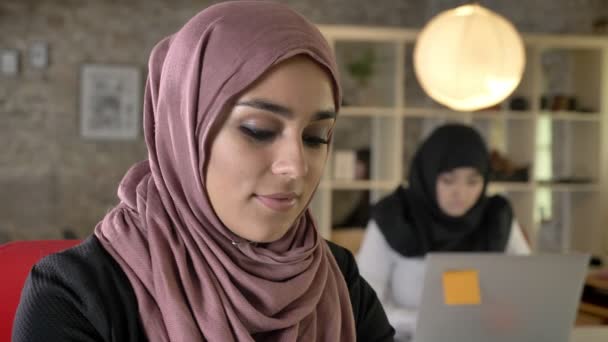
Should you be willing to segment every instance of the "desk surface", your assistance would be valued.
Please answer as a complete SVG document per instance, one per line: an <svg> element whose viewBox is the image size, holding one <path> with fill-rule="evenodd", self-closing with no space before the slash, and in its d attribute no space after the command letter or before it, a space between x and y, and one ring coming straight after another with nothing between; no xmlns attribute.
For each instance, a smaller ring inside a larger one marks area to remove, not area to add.
<svg viewBox="0 0 608 342"><path fill-rule="evenodd" d="M588 275L586 280L586 284L600 289L608 290L608 268L603 268L605 269L602 269L590 271Z"/></svg>
<svg viewBox="0 0 608 342"><path fill-rule="evenodd" d="M604 342L608 341L608 326L604 327L575 327L572 332L570 342Z"/></svg>

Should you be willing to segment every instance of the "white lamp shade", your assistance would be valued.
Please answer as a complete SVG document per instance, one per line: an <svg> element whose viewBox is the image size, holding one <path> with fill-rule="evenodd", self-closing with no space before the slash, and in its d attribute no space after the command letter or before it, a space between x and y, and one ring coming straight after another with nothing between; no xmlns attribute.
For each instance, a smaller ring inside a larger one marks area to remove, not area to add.
<svg viewBox="0 0 608 342"><path fill-rule="evenodd" d="M468 111L486 108L501 102L513 92L521 80L525 64L525 51L522 38L512 24L501 16L485 8L475 4L471 4L458 7L441 13L432 19L423 29L418 36L414 51L414 69L418 80L425 92L436 101L450 108L460 111Z"/></svg>

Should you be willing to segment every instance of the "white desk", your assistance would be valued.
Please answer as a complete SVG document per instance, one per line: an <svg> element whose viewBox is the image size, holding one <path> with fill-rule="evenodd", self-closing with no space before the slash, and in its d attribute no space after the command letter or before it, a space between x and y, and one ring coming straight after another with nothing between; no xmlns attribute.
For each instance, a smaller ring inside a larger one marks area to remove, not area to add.
<svg viewBox="0 0 608 342"><path fill-rule="evenodd" d="M574 327L571 337L571 342L604 342L608 341L608 326L604 326L600 327Z"/></svg>

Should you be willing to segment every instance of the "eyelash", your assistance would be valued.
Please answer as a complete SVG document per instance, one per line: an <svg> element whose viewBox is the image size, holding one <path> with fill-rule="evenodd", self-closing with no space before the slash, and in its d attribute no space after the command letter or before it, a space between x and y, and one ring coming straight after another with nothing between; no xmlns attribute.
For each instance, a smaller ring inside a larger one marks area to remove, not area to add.
<svg viewBox="0 0 608 342"><path fill-rule="evenodd" d="M257 141L262 142L268 142L275 138L276 134L272 131L253 128L252 127L240 126L241 132ZM307 146L315 148L315 147L319 147L322 145L328 145L329 141L325 139L313 136L303 136L304 142Z"/></svg>

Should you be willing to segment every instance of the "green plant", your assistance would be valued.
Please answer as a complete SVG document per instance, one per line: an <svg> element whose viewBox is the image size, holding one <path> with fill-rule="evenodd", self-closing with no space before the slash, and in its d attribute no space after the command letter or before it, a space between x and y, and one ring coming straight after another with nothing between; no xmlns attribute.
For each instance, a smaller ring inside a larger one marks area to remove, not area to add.
<svg viewBox="0 0 608 342"><path fill-rule="evenodd" d="M347 64L347 69L352 78L356 80L361 86L367 86L368 83L374 71L374 65L376 56L374 52L371 48L367 48L354 60Z"/></svg>

